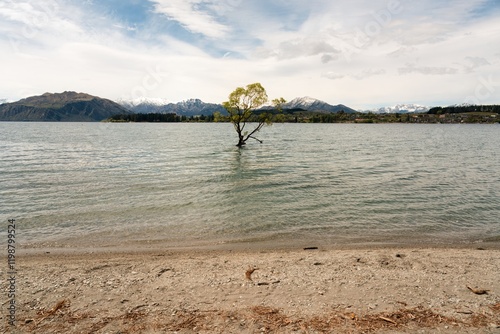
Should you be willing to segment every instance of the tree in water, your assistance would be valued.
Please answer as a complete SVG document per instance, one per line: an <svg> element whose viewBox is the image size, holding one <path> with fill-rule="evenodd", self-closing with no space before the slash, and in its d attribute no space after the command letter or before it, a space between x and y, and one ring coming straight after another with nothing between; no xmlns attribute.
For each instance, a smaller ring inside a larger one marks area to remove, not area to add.
<svg viewBox="0 0 500 334"><path fill-rule="evenodd" d="M263 142L253 135L260 130L264 125L272 123L273 116L271 112L261 112L257 113L254 111L268 101L268 96L263 86L259 83L254 83L246 86L246 88L240 87L236 88L229 96L229 101L223 102L223 106L229 114L229 118L235 129L238 135L238 142L236 146L241 147L246 144L246 141L251 138L261 143ZM281 111L281 106L285 101L283 98L272 100L278 111ZM257 124L253 129L247 130L246 128L249 122L253 122Z"/></svg>

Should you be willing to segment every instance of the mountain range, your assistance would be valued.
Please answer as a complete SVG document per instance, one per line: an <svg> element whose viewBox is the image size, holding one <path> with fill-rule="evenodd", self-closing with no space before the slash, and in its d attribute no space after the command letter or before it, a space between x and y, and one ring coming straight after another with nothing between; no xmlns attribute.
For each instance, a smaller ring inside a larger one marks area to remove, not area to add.
<svg viewBox="0 0 500 334"><path fill-rule="evenodd" d="M192 116L201 115L210 115L216 112L226 113L225 109L223 108L221 104L206 103L198 99L188 99L188 100L176 103L170 103L165 100L156 98L148 99L140 98L142 99L130 100L118 100L117 103L135 113L174 113L178 115Z"/></svg>
<svg viewBox="0 0 500 334"><path fill-rule="evenodd" d="M428 112L430 108L429 107L416 104L399 104L397 105L388 107L384 107L363 111L364 112L369 112L382 114L387 113L424 113Z"/></svg>
<svg viewBox="0 0 500 334"><path fill-rule="evenodd" d="M64 121L68 122L75 121L80 122L97 121L101 121L117 114L131 113L127 109L112 101L87 94L67 91L62 93L46 93L42 95L29 97L12 103L5 103L0 105L0 121Z"/></svg>
<svg viewBox="0 0 500 334"><path fill-rule="evenodd" d="M173 113L183 116L211 115L215 112L227 113L221 104L207 103L197 99L191 99L176 103L160 98L143 98L132 100L123 100L113 101L84 93L68 91L61 93L46 93L42 95L29 97L15 102L7 103L5 99L0 99L0 121L101 121L118 114L141 113ZM354 113L359 112L342 104L332 105L320 100L310 97L301 97L292 100L282 105L283 112L297 112L304 111L311 112L334 113L341 111L348 113ZM430 108L413 104L400 104L395 106L369 110L360 112L387 113L402 113L427 112ZM264 110L274 109L269 103L260 109Z"/></svg>
<svg viewBox="0 0 500 334"><path fill-rule="evenodd" d="M135 113L175 113L179 115L191 116L202 115L209 115L220 111L222 115L227 113L221 104L206 103L198 99L191 99L176 103L168 103L161 99L154 99L118 100L119 104ZM354 113L357 111L342 104L336 105L331 105L323 101L309 97L304 97L300 98L296 98L282 105L283 111L310 111L330 113L334 112L343 111L347 113ZM271 104L267 104L259 109L267 110L275 108Z"/></svg>

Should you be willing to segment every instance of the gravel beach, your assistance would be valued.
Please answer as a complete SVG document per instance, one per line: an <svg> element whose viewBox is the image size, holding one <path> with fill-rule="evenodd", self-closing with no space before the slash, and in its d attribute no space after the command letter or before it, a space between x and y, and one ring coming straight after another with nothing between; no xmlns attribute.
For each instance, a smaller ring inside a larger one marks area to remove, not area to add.
<svg viewBox="0 0 500 334"><path fill-rule="evenodd" d="M74 251L34 249L17 257L16 296L16 326L7 325L7 301L3 302L2 321L6 333L297 333L500 333L500 250L496 247L472 247L465 248L416 247L412 248L366 247L355 249L331 249L319 247L280 250L207 249L153 249L138 251Z"/></svg>

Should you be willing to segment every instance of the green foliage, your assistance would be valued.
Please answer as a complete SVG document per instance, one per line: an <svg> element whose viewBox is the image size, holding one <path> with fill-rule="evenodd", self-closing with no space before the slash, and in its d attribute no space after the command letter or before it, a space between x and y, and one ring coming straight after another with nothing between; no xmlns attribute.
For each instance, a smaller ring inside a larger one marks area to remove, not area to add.
<svg viewBox="0 0 500 334"><path fill-rule="evenodd" d="M224 116L219 112L218 111L213 113L213 121L216 122L224 122L228 121L228 118Z"/></svg>
<svg viewBox="0 0 500 334"><path fill-rule="evenodd" d="M174 113L169 113L165 114L159 113L149 113L145 114L123 114L115 115L108 119L109 121L114 122L178 122L183 121L182 117L177 115Z"/></svg>
<svg viewBox="0 0 500 334"><path fill-rule="evenodd" d="M246 141L251 138L261 142L263 142L255 137L254 134L260 130L264 125L273 123L273 114L270 112L255 112L256 109L268 101L268 96L263 86L259 83L254 83L246 86L245 88L241 87L236 88L229 96L229 100L223 103L223 107L227 110L229 121L233 124L238 136L238 141L237 146L240 147L246 144ZM273 100L273 101L277 107L281 108L281 105L286 102L283 98ZM248 122L255 122L256 126L250 130L246 129Z"/></svg>
<svg viewBox="0 0 500 334"><path fill-rule="evenodd" d="M500 114L500 105L462 105L460 106L436 107L431 108L428 112L428 114L444 114L463 113L482 112L495 113Z"/></svg>
<svg viewBox="0 0 500 334"><path fill-rule="evenodd" d="M136 113L132 114L122 114L114 115L106 121L113 122L214 122L216 114L205 116L207 115L192 116L188 117L184 115L178 115L174 113Z"/></svg>
<svg viewBox="0 0 500 334"><path fill-rule="evenodd" d="M286 102L286 100L282 97L274 99L273 98L272 102L278 112L282 112L282 107Z"/></svg>

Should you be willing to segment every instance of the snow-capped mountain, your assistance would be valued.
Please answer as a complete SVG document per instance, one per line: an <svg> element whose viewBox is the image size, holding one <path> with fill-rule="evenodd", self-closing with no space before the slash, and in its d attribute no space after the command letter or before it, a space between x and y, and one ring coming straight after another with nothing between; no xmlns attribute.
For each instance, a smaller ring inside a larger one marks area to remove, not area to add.
<svg viewBox="0 0 500 334"><path fill-rule="evenodd" d="M283 109L300 109L308 111L331 112L336 112L343 111L347 113L353 113L357 111L342 104L332 105L320 100L314 98L312 97L306 96L304 97L298 97L284 104L283 105Z"/></svg>
<svg viewBox="0 0 500 334"><path fill-rule="evenodd" d="M3 104L8 102L7 99L0 99L0 104Z"/></svg>
<svg viewBox="0 0 500 334"><path fill-rule="evenodd" d="M117 100L119 104L135 113L175 113L179 115L193 116L200 115L210 115L217 111L223 114L228 114L221 104L206 103L198 99L190 99L176 103L170 103L165 99L159 99L143 98L134 100ZM291 109L308 111L323 112L336 112L343 111L347 113L353 113L357 111L341 104L335 106L314 98L308 97L296 98L282 105L283 110ZM274 107L269 103L259 109L271 109Z"/></svg>
<svg viewBox="0 0 500 334"><path fill-rule="evenodd" d="M475 106L475 104L467 103L468 102L463 102L463 103L451 105L447 107L468 107Z"/></svg>
<svg viewBox="0 0 500 334"><path fill-rule="evenodd" d="M139 98L128 100L124 99L120 99L116 101L118 103L124 106L130 106L132 107L137 106L142 104L149 105L165 105L169 103L170 103L170 101L164 98L139 97Z"/></svg>
<svg viewBox="0 0 500 334"><path fill-rule="evenodd" d="M198 99L190 99L176 103L172 103L165 99L157 98L140 98L142 99L128 100L120 100L116 102L135 113L175 113L179 115L193 116L198 115L210 115L217 111L223 112L224 110L222 106L218 104L206 103Z"/></svg>
<svg viewBox="0 0 500 334"><path fill-rule="evenodd" d="M142 97L130 100L122 99L115 101L122 106L136 113L156 113L161 112L160 110L163 106L168 104L170 102L166 99L160 98L153 98Z"/></svg>
<svg viewBox="0 0 500 334"><path fill-rule="evenodd" d="M398 104L398 105L386 107L382 107L377 109L368 110L365 112L382 113L424 113L428 111L429 107L416 104Z"/></svg>
<svg viewBox="0 0 500 334"><path fill-rule="evenodd" d="M316 105L322 105L327 104L326 102L307 96L303 97L298 97L286 103L286 106L290 108L308 108L312 107Z"/></svg>
<svg viewBox="0 0 500 334"><path fill-rule="evenodd" d="M305 97L296 98L284 104L283 107L285 109L302 109L308 111L333 112L343 111L347 113L352 113L356 112L356 111L346 106L341 104L335 105L331 105L323 101L307 96Z"/></svg>
<svg viewBox="0 0 500 334"><path fill-rule="evenodd" d="M165 106L164 105L166 112L179 114L190 115L209 115L215 112L225 112L224 108L220 104L206 103L198 99L189 99L176 103L171 103Z"/></svg>

